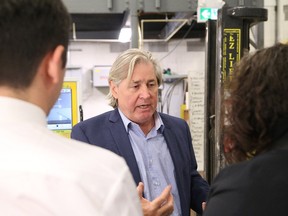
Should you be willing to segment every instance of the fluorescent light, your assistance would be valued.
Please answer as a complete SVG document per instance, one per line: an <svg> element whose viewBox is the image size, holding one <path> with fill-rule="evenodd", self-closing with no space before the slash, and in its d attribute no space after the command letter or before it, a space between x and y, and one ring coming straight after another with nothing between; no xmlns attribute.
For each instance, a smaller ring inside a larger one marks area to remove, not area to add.
<svg viewBox="0 0 288 216"><path fill-rule="evenodd" d="M132 32L130 27L124 27L120 30L119 39L118 37L119 42L125 43L130 41L131 39Z"/></svg>

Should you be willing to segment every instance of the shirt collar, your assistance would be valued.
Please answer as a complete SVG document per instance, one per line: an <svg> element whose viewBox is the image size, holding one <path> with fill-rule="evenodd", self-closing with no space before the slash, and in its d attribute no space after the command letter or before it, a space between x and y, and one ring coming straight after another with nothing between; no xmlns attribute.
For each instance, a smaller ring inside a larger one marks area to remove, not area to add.
<svg viewBox="0 0 288 216"><path fill-rule="evenodd" d="M155 124L155 128L158 132L158 130L162 133L163 133L164 127L163 121L162 121L161 117L157 111L156 110L154 114ZM120 114L122 120L124 124L126 132L128 133L129 131L129 124L133 122L127 118L119 108L118 109L118 110Z"/></svg>
<svg viewBox="0 0 288 216"><path fill-rule="evenodd" d="M47 124L45 112L39 107L34 104L27 102L23 100L17 99L16 98L0 96L0 110L1 108L0 115L1 123L5 122L10 123L16 123L24 122L35 123L40 124L45 126Z"/></svg>

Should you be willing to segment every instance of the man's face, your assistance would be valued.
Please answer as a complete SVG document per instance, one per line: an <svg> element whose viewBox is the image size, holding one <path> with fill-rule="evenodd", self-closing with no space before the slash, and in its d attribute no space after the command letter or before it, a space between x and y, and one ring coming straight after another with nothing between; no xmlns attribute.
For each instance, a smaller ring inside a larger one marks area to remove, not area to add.
<svg viewBox="0 0 288 216"><path fill-rule="evenodd" d="M117 86L112 83L110 87L112 88L113 95L118 101L118 105L119 109L123 112L126 117L132 121L140 125L150 124L152 120L154 122L153 115L157 107L158 93L158 86L156 77L152 63L139 62L141 63L136 64L130 81L128 78L125 79Z"/></svg>

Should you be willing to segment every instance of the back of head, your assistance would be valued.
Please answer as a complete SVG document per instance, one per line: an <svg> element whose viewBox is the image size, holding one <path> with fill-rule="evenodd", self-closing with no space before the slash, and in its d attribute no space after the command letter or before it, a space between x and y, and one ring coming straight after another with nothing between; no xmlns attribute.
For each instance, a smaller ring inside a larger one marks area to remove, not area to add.
<svg viewBox="0 0 288 216"><path fill-rule="evenodd" d="M66 9L61 0L0 0L0 56L0 86L8 86L14 88L26 88L31 84L37 68L44 55L53 50L59 45L63 45L67 50L69 38L70 17ZM63 68L66 63L66 53L63 57Z"/></svg>
<svg viewBox="0 0 288 216"><path fill-rule="evenodd" d="M283 129L283 118L288 126L288 102L287 98L288 86L288 73L287 69L288 63L288 45L282 44L277 44L271 47L258 50L254 53L245 55L236 66L234 72L235 77L232 79L230 87L230 96L228 99L228 121L231 125L227 129L226 135L233 144L232 150L225 155L230 159L236 161L244 160L268 150L273 147L274 141L280 137L279 131Z"/></svg>
<svg viewBox="0 0 288 216"><path fill-rule="evenodd" d="M150 52L141 49L133 48L132 48L125 51L119 55L113 64L110 71L109 76L109 82L112 81L117 85L119 85L123 80L127 78L131 78L136 64L143 62L148 63L146 62L152 63L155 73L159 87L162 83L162 72L159 63L155 60ZM109 104L114 108L118 107L117 106L117 102L110 91L108 95L108 99L110 100Z"/></svg>

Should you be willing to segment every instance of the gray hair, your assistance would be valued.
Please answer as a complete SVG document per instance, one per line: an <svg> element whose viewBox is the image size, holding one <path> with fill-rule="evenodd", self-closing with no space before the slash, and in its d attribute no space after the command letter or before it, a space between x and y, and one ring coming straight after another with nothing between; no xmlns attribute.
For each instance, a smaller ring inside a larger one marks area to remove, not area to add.
<svg viewBox="0 0 288 216"><path fill-rule="evenodd" d="M158 62L153 58L151 53L147 51L135 48L132 48L125 51L117 57L110 70L108 79L109 83L112 81L118 86L125 78L131 79L135 66L136 65L142 62L148 62L152 63L156 77L158 86L162 85L162 71L160 66ZM107 96L110 105L114 108L118 107L118 103L116 98L114 98L110 89L109 93Z"/></svg>

